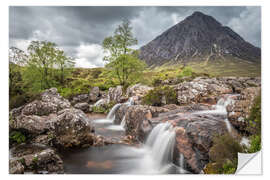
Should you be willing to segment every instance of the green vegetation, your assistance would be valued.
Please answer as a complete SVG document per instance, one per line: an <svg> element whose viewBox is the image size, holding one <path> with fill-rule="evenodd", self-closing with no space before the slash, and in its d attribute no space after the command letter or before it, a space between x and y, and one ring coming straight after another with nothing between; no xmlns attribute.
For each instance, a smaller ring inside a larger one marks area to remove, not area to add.
<svg viewBox="0 0 270 180"><path fill-rule="evenodd" d="M209 165L208 163L205 169L204 168L205 173L210 174L230 174L234 173L237 167L237 153L239 152L243 152L243 149L239 142L233 137L229 134L223 134L225 135L220 135L215 137L213 140L213 145L210 150L209 155L210 160Z"/></svg>
<svg viewBox="0 0 270 180"><path fill-rule="evenodd" d="M92 112L97 113L103 113L101 114L107 113L105 114L109 113L109 112L111 109L116 103L115 102L111 102L108 104L104 104L106 105L96 107L96 106L93 107Z"/></svg>
<svg viewBox="0 0 270 180"><path fill-rule="evenodd" d="M25 142L26 140L26 139L25 135L18 131L12 131L9 136L9 138L11 143L14 142L19 144Z"/></svg>
<svg viewBox="0 0 270 180"><path fill-rule="evenodd" d="M166 102L166 104L177 104L177 95L176 91L173 87L167 86L161 86L154 88L155 89L149 91L143 98L143 104L156 106L160 106L164 103L161 101L163 101L162 97L164 97L164 99Z"/></svg>
<svg viewBox="0 0 270 180"><path fill-rule="evenodd" d="M110 54L104 57L104 61L108 62L106 68L110 70L112 77L116 77L120 85L126 87L131 84L134 80L136 80L146 66L144 62L138 59L138 52L132 50L129 47L137 44L137 39L133 37L132 30L132 26L131 28L130 23L128 20L124 20L118 27L115 31L113 36L108 37L104 39L103 44L103 48Z"/></svg>

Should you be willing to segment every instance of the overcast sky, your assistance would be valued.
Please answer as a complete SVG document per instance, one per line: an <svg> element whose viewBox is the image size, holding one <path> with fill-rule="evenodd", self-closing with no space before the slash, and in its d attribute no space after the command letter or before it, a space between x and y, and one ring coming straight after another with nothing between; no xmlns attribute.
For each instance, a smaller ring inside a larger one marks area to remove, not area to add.
<svg viewBox="0 0 270 180"><path fill-rule="evenodd" d="M131 21L134 35L138 40L138 44L135 48L141 47L172 26L181 21L195 11L199 11L212 16L224 25L230 27L247 41L258 47L261 46L261 7L203 7L140 7L136 6L132 7L39 7L31 6L29 7L10 7L9 12L9 34L10 42L9 46L14 46L26 51L28 44L33 40L45 40L55 42L60 48L64 49L67 54L76 58L76 67L98 67L104 65L103 59L103 51L101 44L104 38L111 35L116 27L121 23L122 19L128 19Z"/></svg>

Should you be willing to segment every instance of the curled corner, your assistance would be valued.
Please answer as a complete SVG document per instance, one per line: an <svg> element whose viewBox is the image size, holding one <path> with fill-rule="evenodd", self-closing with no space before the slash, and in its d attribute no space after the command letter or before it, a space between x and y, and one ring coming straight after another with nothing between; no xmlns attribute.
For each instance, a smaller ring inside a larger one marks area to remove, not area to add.
<svg viewBox="0 0 270 180"><path fill-rule="evenodd" d="M262 174L261 157L261 151L259 151L255 153L238 153L238 164L237 169L235 173L236 174L247 175L251 174L255 175L259 175Z"/></svg>

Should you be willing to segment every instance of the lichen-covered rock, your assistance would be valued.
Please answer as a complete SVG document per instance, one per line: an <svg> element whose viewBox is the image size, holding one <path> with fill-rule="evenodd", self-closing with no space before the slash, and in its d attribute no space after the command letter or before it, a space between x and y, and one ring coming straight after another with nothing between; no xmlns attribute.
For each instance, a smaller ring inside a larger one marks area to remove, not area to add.
<svg viewBox="0 0 270 180"><path fill-rule="evenodd" d="M51 88L42 93L40 97L40 100L36 100L26 105L22 110L22 114L27 115L37 115L39 116L48 115L52 113L55 113L60 110L65 108L69 108L71 106L68 100L65 99L58 94L56 88Z"/></svg>
<svg viewBox="0 0 270 180"><path fill-rule="evenodd" d="M90 92L89 95L89 101L94 102L95 102L99 99L100 95L100 92L99 87L93 87Z"/></svg>
<svg viewBox="0 0 270 180"><path fill-rule="evenodd" d="M73 106L77 109L79 109L83 111L83 112L88 113L90 110L90 105L89 104L84 102L85 103L78 103Z"/></svg>
<svg viewBox="0 0 270 180"><path fill-rule="evenodd" d="M194 81L186 82L182 83L177 86L178 96L178 103L181 105L185 105L194 103L207 102L213 105L216 101L216 97L222 94L226 94L231 93L233 92L231 87L228 85L219 81L215 78L210 79L198 77L193 80Z"/></svg>
<svg viewBox="0 0 270 180"><path fill-rule="evenodd" d="M46 131L50 128L50 120L54 117L57 112L61 110L66 108L70 108L71 106L68 100L65 99L58 94L56 88L52 88L47 90L41 94L39 99L33 101L19 108L13 109L15 110L10 111L10 121L9 125L11 129L23 130L31 134L40 134Z"/></svg>
<svg viewBox="0 0 270 180"><path fill-rule="evenodd" d="M235 101L234 103L228 106L227 105L228 119L235 128L241 131L246 131L246 126L247 128L248 122L244 120L247 119L249 117L250 111L253 105L254 101L255 98L260 94L261 88L259 87L252 87L242 90L242 91L240 95Z"/></svg>
<svg viewBox="0 0 270 180"><path fill-rule="evenodd" d="M123 94L122 86L118 86L114 88L110 87L112 88L109 88L107 99L109 104L110 101L111 102L121 103L121 98Z"/></svg>
<svg viewBox="0 0 270 180"><path fill-rule="evenodd" d="M56 152L52 149L45 146L40 145L36 144L23 144L18 146L11 149L11 154L9 171L11 174L15 174L29 172L35 173L42 174L46 173L47 174L63 173L63 162L62 160Z"/></svg>
<svg viewBox="0 0 270 180"><path fill-rule="evenodd" d="M145 85L139 84L135 84L135 85L128 87L127 92L128 93L126 93L128 97L133 97L134 99L134 104L137 105L141 104L141 100L143 96L144 97L149 91L153 89L153 87L150 87Z"/></svg>
<svg viewBox="0 0 270 180"><path fill-rule="evenodd" d="M56 117L52 120L52 132L55 138L55 145L58 146L65 148L80 146L87 144L93 145L94 141L95 141L95 137L93 133L91 133L95 130L93 128L90 124L86 115L81 110L73 108L69 108L58 112Z"/></svg>

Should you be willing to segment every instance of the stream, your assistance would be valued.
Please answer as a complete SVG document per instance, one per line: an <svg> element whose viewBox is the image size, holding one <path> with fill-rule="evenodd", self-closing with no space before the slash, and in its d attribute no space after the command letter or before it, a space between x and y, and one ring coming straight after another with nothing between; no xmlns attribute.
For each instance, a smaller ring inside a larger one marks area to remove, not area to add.
<svg viewBox="0 0 270 180"><path fill-rule="evenodd" d="M189 172L184 169L184 158L182 154L180 154L178 166L173 163L173 156L175 144L175 132L173 127L170 123L166 122L164 123L160 123L153 128L146 141L145 144L142 144L137 147L131 145L115 144L98 147L90 147L86 149L75 150L63 153L64 169L66 174L184 174ZM95 128L95 133L102 136L118 140L125 136L125 115L120 125L115 125L114 123L115 113L122 104L116 104L111 110L107 116L103 115L88 115L89 119ZM229 98L222 98L216 103L213 110L194 112L197 113L209 113L226 114L226 106L233 101ZM232 128L228 120L224 119L225 124L230 134ZM132 105L132 98L124 104Z"/></svg>

